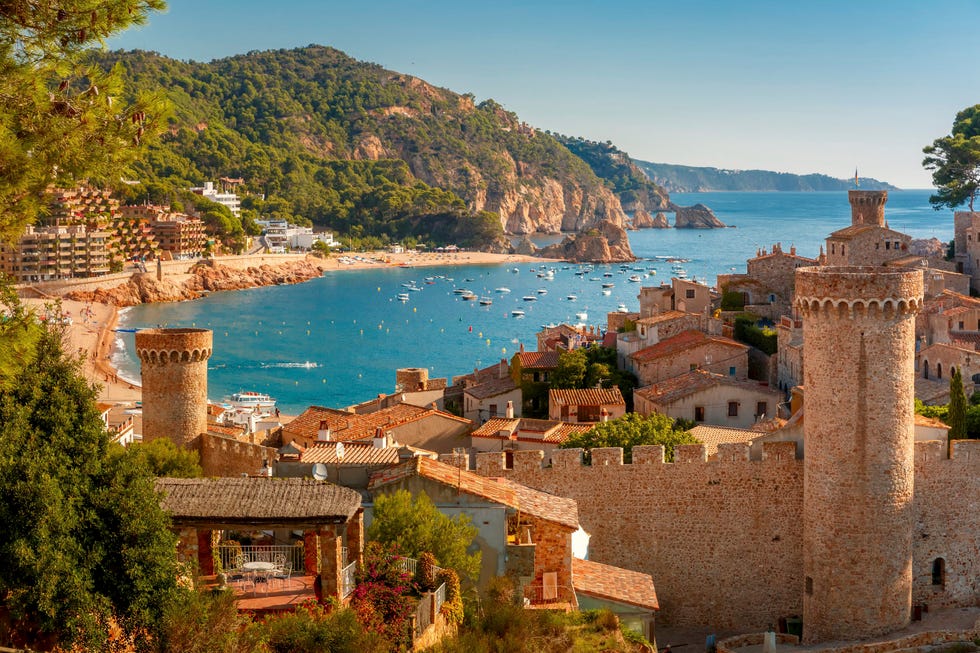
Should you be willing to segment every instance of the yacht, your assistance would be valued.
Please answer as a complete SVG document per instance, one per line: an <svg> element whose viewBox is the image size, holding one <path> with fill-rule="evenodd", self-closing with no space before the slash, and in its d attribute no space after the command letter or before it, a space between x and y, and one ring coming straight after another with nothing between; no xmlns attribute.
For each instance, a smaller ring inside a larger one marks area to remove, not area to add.
<svg viewBox="0 0 980 653"><path fill-rule="evenodd" d="M264 409L271 409L276 405L276 400L268 395L268 394L250 391L241 391L232 394L228 403L235 407L263 410Z"/></svg>
<svg viewBox="0 0 980 653"><path fill-rule="evenodd" d="M577 320L584 321L588 319L588 315L586 311L582 311L575 314Z"/></svg>
<svg viewBox="0 0 980 653"><path fill-rule="evenodd" d="M495 289L495 292L503 294L510 293L511 291L509 288L505 287L500 287Z"/></svg>
<svg viewBox="0 0 980 653"><path fill-rule="evenodd" d="M479 304L483 306L487 306L492 305L492 298L488 297L484 296L486 297L480 297L479 300Z"/></svg>
<svg viewBox="0 0 980 653"><path fill-rule="evenodd" d="M547 289L543 288L539 288L537 291L538 294L541 295L547 294Z"/></svg>
<svg viewBox="0 0 980 653"><path fill-rule="evenodd" d="M621 303L620 303L617 308L617 312L622 313L627 313L630 311L629 310L625 304Z"/></svg>
<svg viewBox="0 0 980 653"><path fill-rule="evenodd" d="M573 294L570 294L565 298L569 301L575 301L577 300L577 296Z"/></svg>

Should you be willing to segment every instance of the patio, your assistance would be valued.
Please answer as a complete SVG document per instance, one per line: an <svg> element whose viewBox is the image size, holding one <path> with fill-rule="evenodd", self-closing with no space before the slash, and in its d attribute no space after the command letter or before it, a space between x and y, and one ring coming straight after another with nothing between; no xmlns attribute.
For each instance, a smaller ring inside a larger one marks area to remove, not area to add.
<svg viewBox="0 0 980 653"><path fill-rule="evenodd" d="M256 591L253 586L244 584L238 581L229 582L227 586L236 593L236 603L240 611L247 611L259 615L293 611L297 606L306 601L315 599L314 585L315 575L295 575L281 584L275 583L266 591L260 588ZM216 575L199 577L200 586L204 589L219 589L219 583Z"/></svg>

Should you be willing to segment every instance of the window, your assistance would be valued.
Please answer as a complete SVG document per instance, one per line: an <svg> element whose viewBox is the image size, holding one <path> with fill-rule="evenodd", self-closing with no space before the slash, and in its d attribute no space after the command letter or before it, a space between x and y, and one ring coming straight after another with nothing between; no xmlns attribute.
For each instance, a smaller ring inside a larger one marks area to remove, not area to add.
<svg viewBox="0 0 980 653"><path fill-rule="evenodd" d="M694 371L694 370L698 369L698 365L695 363L691 363L690 366L690 371Z"/></svg>
<svg viewBox="0 0 980 653"><path fill-rule="evenodd" d="M736 367L734 366L730 366L729 369L729 376L733 376L732 377L736 376Z"/></svg>
<svg viewBox="0 0 980 653"><path fill-rule="evenodd" d="M894 244L894 248L895 250L899 250L900 249L900 245L899 241L895 241Z"/></svg>
<svg viewBox="0 0 980 653"><path fill-rule="evenodd" d="M495 417L497 414L497 405L495 404L490 404L489 407L489 413L491 417Z"/></svg>
<svg viewBox="0 0 980 653"><path fill-rule="evenodd" d="M945 562L943 558L938 558L933 561L932 570L932 586L940 588L945 586Z"/></svg>
<svg viewBox="0 0 980 653"><path fill-rule="evenodd" d="M831 246L831 253L834 254L836 253L836 248L835 244L832 243Z"/></svg>
<svg viewBox="0 0 980 653"><path fill-rule="evenodd" d="M842 244L841 251L841 255L844 255L845 253L845 246L846 245Z"/></svg>
<svg viewBox="0 0 980 653"><path fill-rule="evenodd" d="M885 244L885 249L888 250L890 249L890 242L886 241Z"/></svg>
<svg viewBox="0 0 980 653"><path fill-rule="evenodd" d="M958 329L962 331L963 329L964 331L964 323L963 321L959 321L958 324Z"/></svg>
<svg viewBox="0 0 980 653"><path fill-rule="evenodd" d="M738 402L730 401L728 404L728 417L738 417L738 406L739 406Z"/></svg>
<svg viewBox="0 0 980 653"><path fill-rule="evenodd" d="M936 378L938 379L942 379L942 364L937 362L936 367Z"/></svg>
<svg viewBox="0 0 980 653"><path fill-rule="evenodd" d="M687 299L691 299L695 298L695 290L693 289L688 289L685 291L685 295Z"/></svg>
<svg viewBox="0 0 980 653"><path fill-rule="evenodd" d="M756 415L758 418L767 414L767 402L757 402Z"/></svg>
<svg viewBox="0 0 980 653"><path fill-rule="evenodd" d="M705 410L703 406L695 406L694 411L694 421L701 422L705 421Z"/></svg>
<svg viewBox="0 0 980 653"><path fill-rule="evenodd" d="M875 248L877 251L880 247L880 243L875 243Z"/></svg>

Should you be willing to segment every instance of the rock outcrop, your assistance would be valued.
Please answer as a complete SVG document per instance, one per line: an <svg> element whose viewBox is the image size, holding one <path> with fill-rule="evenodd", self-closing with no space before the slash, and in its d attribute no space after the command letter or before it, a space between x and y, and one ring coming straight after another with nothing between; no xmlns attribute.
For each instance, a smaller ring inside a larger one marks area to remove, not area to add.
<svg viewBox="0 0 980 653"><path fill-rule="evenodd" d="M656 229L669 228L670 226L666 216L663 212L658 212L655 218L649 212L644 209L640 208L634 212L632 220L632 227L635 229L646 229L651 228Z"/></svg>
<svg viewBox="0 0 980 653"><path fill-rule="evenodd" d="M634 261L635 257L630 247L627 234L624 228L610 221L604 221L598 228L587 232L568 236L560 243L542 249L538 252L542 257L556 258L578 263L582 262L603 263L625 262Z"/></svg>
<svg viewBox="0 0 980 653"><path fill-rule="evenodd" d="M690 207L676 207L676 211L675 228L688 228L699 229L722 228L727 226L720 221L708 207L700 203Z"/></svg>
<svg viewBox="0 0 980 653"><path fill-rule="evenodd" d="M525 236L513 247L513 254L533 256L537 254L538 249L530 239L529 237Z"/></svg>
<svg viewBox="0 0 980 653"><path fill-rule="evenodd" d="M315 264L308 261L296 261L275 265L266 265L241 270L219 265L198 264L191 271L191 277L180 285L168 279L157 280L154 273L137 273L125 284L109 289L97 289L93 291L75 291L65 295L68 299L120 306L131 306L144 303L165 302L197 299L207 292L226 290L237 290L263 286L299 283L320 276L322 270Z"/></svg>
<svg viewBox="0 0 980 653"><path fill-rule="evenodd" d="M948 244L944 243L937 238L934 237L930 239L913 239L909 245L909 254L934 259L941 259L945 257Z"/></svg>

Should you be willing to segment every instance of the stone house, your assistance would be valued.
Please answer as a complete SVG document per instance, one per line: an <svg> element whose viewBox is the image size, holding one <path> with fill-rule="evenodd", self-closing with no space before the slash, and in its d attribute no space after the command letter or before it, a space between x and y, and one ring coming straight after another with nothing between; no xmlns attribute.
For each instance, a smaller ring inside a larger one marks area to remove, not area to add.
<svg viewBox="0 0 980 653"><path fill-rule="evenodd" d="M549 419L575 423L591 423L608 421L625 415L626 411L625 401L618 387L608 388L568 389L549 389Z"/></svg>
<svg viewBox="0 0 980 653"><path fill-rule="evenodd" d="M817 260L798 255L793 245L787 253L782 249L781 244L777 243L768 251L764 248L758 251L755 257L747 260L747 272L742 274L718 275L717 286L724 291L742 293L745 310L775 321L781 316L790 313L793 299L794 275L795 268L817 265Z"/></svg>
<svg viewBox="0 0 980 653"><path fill-rule="evenodd" d="M697 441L705 445L705 451L708 461L716 461L718 457L719 445L734 443L751 443L767 434L754 430L734 427L699 424L688 431Z"/></svg>
<svg viewBox="0 0 980 653"><path fill-rule="evenodd" d="M712 295L710 289L704 284L691 280L673 277L670 285L665 283L652 287L642 287L638 296L640 307L640 319L650 317L672 310L703 315L709 310L712 304Z"/></svg>
<svg viewBox="0 0 980 653"><path fill-rule="evenodd" d="M511 368L513 376L518 379L520 383L523 403L522 414L535 417L542 417L547 414L547 399L551 374L558 368L559 352L555 351L533 352L525 352L522 345L520 350L511 360Z"/></svg>
<svg viewBox="0 0 980 653"><path fill-rule="evenodd" d="M600 343L603 338L602 331L593 326L587 327L576 327L566 324L545 328L536 334L538 352L555 351L570 351L582 347Z"/></svg>
<svg viewBox="0 0 980 653"><path fill-rule="evenodd" d="M547 459L552 450L566 441L571 435L587 431L592 428L592 424L578 424L554 420L544 420L524 418L495 418L488 421L470 434L470 447L475 452L492 452L497 451L512 452L518 450L543 450Z"/></svg>
<svg viewBox="0 0 980 653"><path fill-rule="evenodd" d="M638 318L635 323L635 329L617 334L616 348L617 352L617 363L620 368L626 368L629 356L646 347L650 346L687 330L698 330L701 326L701 317L695 314L679 312L671 309L650 316Z"/></svg>
<svg viewBox="0 0 980 653"><path fill-rule="evenodd" d="M748 376L748 346L727 337L710 335L694 330L688 330L640 350L628 357L628 369L638 376L641 386L656 383L688 372L693 369L702 369L742 379Z"/></svg>
<svg viewBox="0 0 980 653"><path fill-rule="evenodd" d="M581 610L607 609L615 613L623 625L639 633L656 646L656 640L654 628L654 613L660 609L653 581L650 575L588 560L572 558L573 585Z"/></svg>
<svg viewBox="0 0 980 653"><path fill-rule="evenodd" d="M746 428L763 418L776 416L784 396L765 384L696 369L684 374L634 390L634 411L644 415L660 413L676 419L680 418L702 423L737 428Z"/></svg>
<svg viewBox="0 0 980 653"><path fill-rule="evenodd" d="M965 391L969 395L972 391L975 381L980 380L980 353L971 345L968 349L958 342L952 344L936 343L922 349L916 353L916 368L922 379L931 379L947 383L954 369L959 369L962 377Z"/></svg>
<svg viewBox="0 0 980 653"><path fill-rule="evenodd" d="M957 271L970 276L971 280L971 290L980 291L980 212L959 211L954 213L954 260L957 267Z"/></svg>
<svg viewBox="0 0 980 653"><path fill-rule="evenodd" d="M443 411L406 404L398 404L392 407L365 414L358 414L317 406L311 406L299 416L282 428L282 438L283 446L295 442L304 447L309 447L318 442L357 441L371 442L378 429L382 429L392 443L411 446L438 452L449 452L465 443L465 438L474 426L471 421Z"/></svg>
<svg viewBox="0 0 980 653"><path fill-rule="evenodd" d="M314 476L314 465L318 466L316 470L325 474L327 481L355 489L366 489L371 473L400 463L417 456L437 458L437 453L407 446L389 446L383 434L367 442L359 440L348 442L317 442L306 448L294 441L279 450L279 457L274 466L274 476L308 478Z"/></svg>
<svg viewBox="0 0 980 653"><path fill-rule="evenodd" d="M783 315L776 325L777 339L777 351L776 355L777 365L777 387L785 392L803 383L803 323L800 319Z"/></svg>

